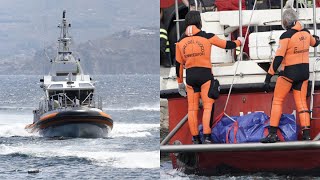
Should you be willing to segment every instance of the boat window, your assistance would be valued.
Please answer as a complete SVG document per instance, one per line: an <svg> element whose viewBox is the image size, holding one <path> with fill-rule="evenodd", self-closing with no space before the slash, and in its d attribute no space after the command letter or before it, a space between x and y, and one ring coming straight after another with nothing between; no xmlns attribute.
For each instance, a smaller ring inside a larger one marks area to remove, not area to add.
<svg viewBox="0 0 320 180"><path fill-rule="evenodd" d="M54 95L58 95L59 93L63 93L63 91L59 90L55 91L56 90L50 91L49 92L49 96L51 100L53 97L54 100L58 100L58 96L54 96Z"/></svg>
<svg viewBox="0 0 320 180"><path fill-rule="evenodd" d="M79 99L80 95L79 97L79 90L68 90L64 92L66 93L65 94L72 100L76 98Z"/></svg>
<svg viewBox="0 0 320 180"><path fill-rule="evenodd" d="M52 86L51 84L49 88L62 88L63 86L63 84L52 84Z"/></svg>
<svg viewBox="0 0 320 180"><path fill-rule="evenodd" d="M91 97L89 97L87 96L91 93L93 93L93 90L81 90L80 93L80 100L83 101L87 98L88 101L89 99L90 98L91 101L92 96L91 94Z"/></svg>
<svg viewBox="0 0 320 180"><path fill-rule="evenodd" d="M58 77L60 76L64 76L62 77L67 76L68 76L69 73L56 73L57 76L59 76L57 77L54 77L55 80L59 78ZM73 76L76 76L78 74L76 73L72 73ZM60 80L65 80L65 78L60 78Z"/></svg>
<svg viewBox="0 0 320 180"><path fill-rule="evenodd" d="M72 73L74 75L79 73L79 68L77 63L75 62L70 62L66 61L68 62L62 62L64 63L58 62L60 63L55 63L54 66L55 72L57 76L68 76L69 73Z"/></svg>

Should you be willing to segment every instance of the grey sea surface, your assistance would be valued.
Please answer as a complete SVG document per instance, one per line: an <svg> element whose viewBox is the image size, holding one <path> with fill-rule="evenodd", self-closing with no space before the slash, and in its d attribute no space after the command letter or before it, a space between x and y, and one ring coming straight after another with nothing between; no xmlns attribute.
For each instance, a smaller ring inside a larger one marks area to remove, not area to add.
<svg viewBox="0 0 320 180"><path fill-rule="evenodd" d="M27 76L21 75L15 76L1 75L0 98L0 179L121 179L159 179L160 174L159 131L159 75L138 75L107 75L91 76L96 82L97 93L103 97L103 108L106 113L110 114L114 122L114 127L108 139L85 139L79 138L59 140L41 137L37 134L30 134L23 128L28 124L32 123L32 110L38 106L38 102L40 98L44 93L40 87L39 80L42 76ZM37 173L28 173L28 171L40 171Z"/></svg>
<svg viewBox="0 0 320 180"><path fill-rule="evenodd" d="M287 174L288 175L281 175L268 172L247 173L229 174L220 175L214 176L203 176L192 174L185 174L182 170L178 169L173 169L172 166L171 162L169 158L162 158L161 156L160 175L160 179L165 180L319 180L320 178L320 177L316 177L308 174L300 175L299 176Z"/></svg>

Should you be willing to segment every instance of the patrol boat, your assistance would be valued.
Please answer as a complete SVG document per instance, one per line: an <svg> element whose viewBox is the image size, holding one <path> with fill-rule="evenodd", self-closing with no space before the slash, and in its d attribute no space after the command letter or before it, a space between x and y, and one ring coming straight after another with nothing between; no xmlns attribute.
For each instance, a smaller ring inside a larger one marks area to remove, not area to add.
<svg viewBox="0 0 320 180"><path fill-rule="evenodd" d="M179 95L177 87L175 67L167 68L161 67L161 87L160 97L168 100L169 122L169 134L161 141L160 152L165 153L170 153L173 167L188 173L203 175L216 175L228 173L240 173L269 172L285 174L320 174L320 140L320 105L320 68L319 47L316 48L310 48L309 68L310 76L309 81L308 98L311 120L311 135L312 141L293 141L265 144L257 142L253 143L225 144L192 144L192 138L187 121L188 106L187 99ZM234 52L212 47L211 54L212 70L215 76L220 82L221 87L220 96L215 102L214 118L222 114L229 116L237 116L258 111L270 115L273 92L264 92L263 86L266 75L279 44L279 38L284 31L279 29L282 21L283 1L281 0L281 8L276 9L252 10L225 11L201 13L202 25L204 31L215 34L224 39L230 40L230 34L236 30L242 31L242 26L254 27L255 31L248 35L249 43L249 56L246 60L241 57L235 62ZM319 35L320 33L317 29L320 17L320 8L316 8L314 4L310 6L303 3L294 7L303 7L297 9L299 16L299 21L308 27L311 34ZM181 4L175 4L176 8L167 8L175 11L171 17L176 17L168 27L179 30L179 23L185 14L186 7ZM283 103L283 113L291 114L298 114L295 105L291 91ZM273 27L277 26L278 30L259 31L260 27ZM271 85L273 90L278 75L274 75ZM296 121L299 125L299 116L296 116ZM300 132L297 140L302 140ZM242 7L240 0L238 7ZM198 113L201 115L202 109Z"/></svg>
<svg viewBox="0 0 320 180"><path fill-rule="evenodd" d="M63 11L62 23L58 26L61 30L60 34L58 52L56 58L51 61L51 70L49 74L40 79L41 87L44 92L44 96L40 99L39 108L33 111L34 117L33 123L26 126L26 130L32 133L36 132L45 137L70 137L93 138L102 138L107 137L109 131L111 131L113 126L113 121L109 115L102 111L102 100L100 96L96 94L94 83L89 75L84 74L80 64L80 59L76 60L69 48L69 46L71 39L68 35L68 28L72 26L67 22L66 15L66 11Z"/></svg>

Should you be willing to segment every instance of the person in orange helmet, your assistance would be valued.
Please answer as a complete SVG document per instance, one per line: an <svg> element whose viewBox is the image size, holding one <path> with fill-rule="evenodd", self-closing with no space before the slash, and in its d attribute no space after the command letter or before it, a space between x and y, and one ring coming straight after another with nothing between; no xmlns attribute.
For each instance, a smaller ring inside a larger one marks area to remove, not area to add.
<svg viewBox="0 0 320 180"><path fill-rule="evenodd" d="M270 67L266 78L264 87L266 91L268 91L271 77L274 75L280 65L282 66L276 83L272 105L270 121L269 133L266 137L261 139L261 143L273 143L279 141L277 134L277 130L282 112L282 107L284 99L292 87L293 91L293 94L300 120L301 129L302 127L303 140L310 140L310 115L306 101L307 87L309 76L309 46L317 47L319 43L319 37L314 35L312 36L308 30L303 28L302 24L298 20L298 14L291 8L289 8L283 12L283 20L282 25L287 31L280 36L279 47L276 52L276 55Z"/></svg>
<svg viewBox="0 0 320 180"><path fill-rule="evenodd" d="M202 25L200 13L197 11L189 11L185 17L186 29L180 40L176 44L176 71L179 90L180 95L187 97L188 101L188 122L193 139L193 144L202 144L201 140L199 136L198 125L198 121L199 99L202 99L204 111L202 120L203 124L204 139L204 143L211 143L211 134L210 121L213 117L214 105L214 98L209 97L208 93L210 89L211 81L213 78L211 60L210 61L211 53L211 46L214 45L226 49L233 49L241 45L245 40L241 37L234 41L228 41L218 38L218 36L212 33L207 33L201 30ZM186 70L186 78L187 88L183 82L183 70L184 66Z"/></svg>

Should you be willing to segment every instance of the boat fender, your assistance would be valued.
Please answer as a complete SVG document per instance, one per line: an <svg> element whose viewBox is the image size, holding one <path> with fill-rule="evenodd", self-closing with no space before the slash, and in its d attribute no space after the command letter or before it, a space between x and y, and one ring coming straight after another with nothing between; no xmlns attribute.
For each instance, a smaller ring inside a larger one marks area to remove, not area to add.
<svg viewBox="0 0 320 180"><path fill-rule="evenodd" d="M208 97L214 99L218 99L218 98L220 94L220 84L218 80L216 79L213 78L215 77L212 77L210 87L208 94Z"/></svg>

